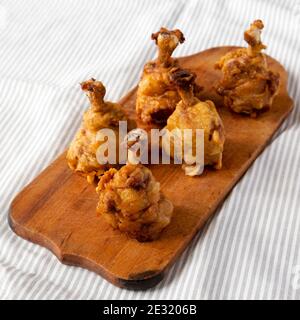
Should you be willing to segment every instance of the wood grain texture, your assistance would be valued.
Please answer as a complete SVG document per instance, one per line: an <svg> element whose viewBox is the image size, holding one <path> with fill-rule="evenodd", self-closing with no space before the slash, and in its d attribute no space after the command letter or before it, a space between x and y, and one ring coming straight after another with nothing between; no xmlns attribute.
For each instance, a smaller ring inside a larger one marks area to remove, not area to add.
<svg viewBox="0 0 300 320"><path fill-rule="evenodd" d="M181 65L197 73L197 82L205 88L202 93L203 99L212 99L220 107L219 111L225 125L226 137L223 166L221 171L206 169L201 177L186 177L180 166L170 165L151 166L154 176L160 181L162 190L171 200L175 207L173 220L158 240L147 243L140 243L113 229L101 218L96 216L97 195L93 186L87 184L85 178L71 172L68 168L63 154L45 170L14 199L9 216L9 224L16 233L27 240L37 243L49 249L64 263L87 268L96 272L117 286L133 289L145 289L153 286L161 280L168 269L187 246L198 231L212 215L233 187L268 143L270 139L291 110L293 103L286 92L287 74L281 65L273 59L268 58L271 69L280 73L281 77L280 91L273 104L271 111L262 114L256 119L234 114L222 107L222 101L215 92L214 87L221 74L213 68L214 63L223 55L235 47L221 47L210 49L188 57L180 58ZM134 118L136 89L134 89L120 101Z"/></svg>

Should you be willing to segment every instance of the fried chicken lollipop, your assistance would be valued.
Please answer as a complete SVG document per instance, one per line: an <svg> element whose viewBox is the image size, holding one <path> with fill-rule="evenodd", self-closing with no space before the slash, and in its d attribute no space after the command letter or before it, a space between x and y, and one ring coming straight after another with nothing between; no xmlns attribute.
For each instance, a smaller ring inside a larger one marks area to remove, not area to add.
<svg viewBox="0 0 300 320"><path fill-rule="evenodd" d="M262 20L256 20L250 25L250 29L246 30L244 34L245 41L249 44L248 48L242 48L228 53L219 60L216 64L216 68L223 72L223 77L218 86L217 92L224 97L224 104L236 113L244 113L255 117L260 110L267 110L271 107L273 99L278 90L279 82L279 74L276 74L269 70L266 57L261 51L267 47L261 41L260 35L264 26Z"/></svg>
<svg viewBox="0 0 300 320"><path fill-rule="evenodd" d="M204 165L213 165L216 169L220 169L222 166L222 157L223 147L225 139L223 123L212 101L200 101L193 93L195 74L188 71L187 70L173 69L171 75L171 80L177 87L182 100L178 103L174 112L168 119L166 128L169 132L175 129L179 129L181 132L181 140L184 136L183 131L185 129L192 129L192 150L193 156L195 156L196 144L196 129L204 129ZM174 140L170 139L171 145L170 152L172 157L175 158L178 154L174 154ZM193 170L191 171L186 169L186 175L198 175L197 171ZM184 143L182 139L182 156L183 154Z"/></svg>
<svg viewBox="0 0 300 320"><path fill-rule="evenodd" d="M81 83L81 88L87 95L90 101L90 106L83 116L83 121L81 127L76 134L74 139L70 145L67 154L67 160L70 168L75 171L80 173L86 176L89 183L93 182L95 177L98 177L112 165L108 165L99 164L96 157L96 152L99 146L103 142L97 141L96 137L98 130L105 128L110 128L116 131L116 137L118 137L118 127L119 121L126 120L126 116L119 104L104 101L104 97L106 92L104 85L99 81L92 79Z"/></svg>
<svg viewBox="0 0 300 320"><path fill-rule="evenodd" d="M154 61L148 62L144 67L143 73L138 87L136 105L136 111L139 118L146 124L165 124L167 119L174 110L176 105L180 98L176 89L169 81L169 73L170 69L178 65L177 60L171 57L173 52L179 43L183 43L185 39L181 31L177 29L173 31L170 31L165 28L161 28L159 32L152 34L152 38L156 43L158 47L158 58Z"/></svg>
<svg viewBox="0 0 300 320"><path fill-rule="evenodd" d="M119 171L113 168L106 172L101 179L96 190L99 194L99 202L97 208L97 212L104 217L109 224L114 228L126 233L131 237L135 238L139 241L150 241L156 239L164 228L170 223L173 211L173 204L167 199L166 199L160 191L160 184L155 179L149 169L139 163L138 165L126 164Z"/></svg>

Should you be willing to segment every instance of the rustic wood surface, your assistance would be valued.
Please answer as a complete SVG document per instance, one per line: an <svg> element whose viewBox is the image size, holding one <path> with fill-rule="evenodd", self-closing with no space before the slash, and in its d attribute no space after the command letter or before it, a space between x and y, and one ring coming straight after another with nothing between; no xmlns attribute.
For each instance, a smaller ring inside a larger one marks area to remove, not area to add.
<svg viewBox="0 0 300 320"><path fill-rule="evenodd" d="M197 82L204 87L203 98L214 100L217 104L226 129L226 139L222 171L206 169L203 175L198 177L186 177L180 166L170 165L151 166L154 176L160 181L162 190L172 201L175 207L173 220L158 240L147 243L140 243L113 229L101 218L96 216L97 195L93 186L87 184L85 178L75 174L68 168L63 154L45 170L14 199L9 216L9 224L16 233L27 240L37 243L49 249L64 263L87 268L96 272L117 286L133 289L145 289L153 286L161 280L166 272L187 246L198 231L212 215L233 187L268 143L275 132L291 110L293 103L286 91L287 75L281 64L268 57L271 69L280 73L281 77L280 91L274 102L271 111L262 114L256 119L234 114L223 108L221 99L215 94L214 87L220 75L219 71L214 70L213 66L216 60L234 47L220 47L210 49L191 56L181 58L180 62L183 67L192 69L197 75ZM120 101L134 118L135 88Z"/></svg>

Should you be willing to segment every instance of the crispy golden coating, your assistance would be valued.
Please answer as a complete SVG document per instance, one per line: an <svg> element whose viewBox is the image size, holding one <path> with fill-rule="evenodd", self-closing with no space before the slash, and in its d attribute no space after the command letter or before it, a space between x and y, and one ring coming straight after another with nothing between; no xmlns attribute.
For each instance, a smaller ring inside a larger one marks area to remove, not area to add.
<svg viewBox="0 0 300 320"><path fill-rule="evenodd" d="M156 43L158 47L158 58L154 61L149 62L145 65L141 79L138 87L136 105L136 111L138 116L144 123L151 124L165 124L168 117L174 110L176 105L180 98L176 89L169 81L169 72L173 67L178 66L177 60L172 58L171 55L179 43L183 43L185 39L181 31L179 30L170 31L165 28L161 28L159 32L152 34L152 38Z"/></svg>
<svg viewBox="0 0 300 320"><path fill-rule="evenodd" d="M195 78L195 74L185 70L172 69L171 79L177 86L182 100L178 103L174 112L168 119L166 128L170 131L176 129L180 129L182 133L181 136L183 137L183 129L192 129L192 135L193 139L192 144L193 155L195 155L196 145L196 129L204 129L204 165L213 165L216 169L220 169L222 166L222 155L225 138L223 123L217 111L213 102L208 100L204 102L195 97L193 91L193 86ZM174 156L174 146L172 146L172 138L171 140L171 156ZM182 140L182 149L184 144Z"/></svg>
<svg viewBox="0 0 300 320"><path fill-rule="evenodd" d="M126 120L125 114L119 104L104 101L105 88L101 82L91 79L81 84L82 91L85 91L90 101L90 106L83 116L83 121L81 127L76 134L67 152L67 160L70 168L75 171L87 176L88 182L93 183L95 176L97 177L104 173L111 165L102 165L98 163L96 156L96 152L101 142L97 141L96 136L99 129L108 128L114 129L118 138L118 122L122 120Z"/></svg>
<svg viewBox="0 0 300 320"><path fill-rule="evenodd" d="M150 241L156 239L164 228L170 223L173 211L173 204L163 196L160 191L160 185L155 179L149 169L142 165L137 165L127 164L118 171L115 168L111 169L104 174L99 182L97 190L99 194L99 202L97 208L97 212L104 217L109 224L139 241Z"/></svg>
<svg viewBox="0 0 300 320"><path fill-rule="evenodd" d="M216 68L223 72L223 77L218 86L217 92L224 97L224 104L235 112L249 114L256 117L258 111L267 110L271 107L273 99L278 90L279 82L279 74L276 74L269 70L265 55L261 51L267 47L261 41L260 35L264 26L262 20L256 20L251 24L250 29L245 31L244 36L245 41L249 44L248 48L243 48L230 52L221 58L216 64Z"/></svg>

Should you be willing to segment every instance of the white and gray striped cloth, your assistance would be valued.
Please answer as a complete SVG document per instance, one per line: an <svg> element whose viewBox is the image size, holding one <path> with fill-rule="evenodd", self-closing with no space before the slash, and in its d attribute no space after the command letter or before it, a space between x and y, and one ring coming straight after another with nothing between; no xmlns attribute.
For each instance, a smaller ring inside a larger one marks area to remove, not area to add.
<svg viewBox="0 0 300 320"><path fill-rule="evenodd" d="M0 111L0 295L1 299L234 299L300 299L300 293L300 121L299 96L300 80L300 48L299 37L300 1L238 1L156 0L152 1L130 0L71 0L50 1L42 0L0 0ZM18 192L64 151L79 125L82 113L88 104L77 83L92 77L102 80L107 87L107 98L116 101L137 83L144 63L156 56L156 48L149 35L163 26L182 29L187 41L177 49L176 56L188 55L216 45L243 45L243 30L257 17L266 22L262 40L268 45L267 53L279 60L289 72L289 91L295 102L295 108L266 149L234 189L211 221L196 238L160 284L153 289L135 292L117 288L92 272L79 268L62 265L48 250L23 240L12 233L6 221L11 201Z"/></svg>

